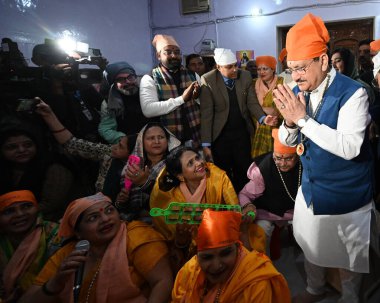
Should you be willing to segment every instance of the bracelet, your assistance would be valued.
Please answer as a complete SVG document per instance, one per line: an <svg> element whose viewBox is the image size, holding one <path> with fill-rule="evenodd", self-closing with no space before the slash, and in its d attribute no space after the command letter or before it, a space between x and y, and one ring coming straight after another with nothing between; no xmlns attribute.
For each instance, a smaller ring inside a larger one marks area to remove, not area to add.
<svg viewBox="0 0 380 303"><path fill-rule="evenodd" d="M62 132L66 130L66 127L62 127L64 128L58 130L54 130L50 131L53 133L58 133Z"/></svg>
<svg viewBox="0 0 380 303"><path fill-rule="evenodd" d="M254 205L253 203L248 203L241 207L242 210L251 205L251 206L255 206Z"/></svg>
<svg viewBox="0 0 380 303"><path fill-rule="evenodd" d="M289 126L286 122L286 120L284 120L284 126L287 128L292 129L296 129L297 127L296 123L294 126Z"/></svg>
<svg viewBox="0 0 380 303"><path fill-rule="evenodd" d="M47 284L49 281L49 280L43 284L42 288L42 292L47 296L54 296L59 294L60 292L61 291L57 292L53 292L49 290L48 291Z"/></svg>

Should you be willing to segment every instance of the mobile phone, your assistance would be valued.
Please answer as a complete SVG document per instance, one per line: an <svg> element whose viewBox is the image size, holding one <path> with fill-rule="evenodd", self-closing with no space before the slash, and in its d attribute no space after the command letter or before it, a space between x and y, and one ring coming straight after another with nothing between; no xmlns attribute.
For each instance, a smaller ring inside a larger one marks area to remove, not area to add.
<svg viewBox="0 0 380 303"><path fill-rule="evenodd" d="M141 160L139 159L141 158L135 155L130 155L128 159L128 164L130 165L134 164L139 165ZM125 188L129 190L130 189L132 185L132 181L128 178L126 177L124 182Z"/></svg>
<svg viewBox="0 0 380 303"><path fill-rule="evenodd" d="M16 110L16 111L21 112L31 112L35 110L36 106L39 102L39 100L33 99L18 99L18 104Z"/></svg>

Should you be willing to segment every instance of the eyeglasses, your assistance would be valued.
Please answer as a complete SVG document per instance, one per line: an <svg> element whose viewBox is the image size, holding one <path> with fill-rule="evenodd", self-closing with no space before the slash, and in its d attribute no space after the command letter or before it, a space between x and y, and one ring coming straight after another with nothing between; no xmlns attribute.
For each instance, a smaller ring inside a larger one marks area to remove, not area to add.
<svg viewBox="0 0 380 303"><path fill-rule="evenodd" d="M294 69L288 68L287 70L286 68L286 73L289 74L291 74L295 72L296 73L300 75L305 75L307 71L314 62L318 60L313 59L307 66Z"/></svg>
<svg viewBox="0 0 380 303"><path fill-rule="evenodd" d="M137 79L136 75L131 74L126 77L120 77L116 78L115 82L123 83L124 82L133 82Z"/></svg>
<svg viewBox="0 0 380 303"><path fill-rule="evenodd" d="M181 55L181 51L179 50L165 50L161 52L163 53L163 54L167 56L172 56L172 55L176 56L180 56Z"/></svg>
<svg viewBox="0 0 380 303"><path fill-rule="evenodd" d="M296 156L293 156L285 158L274 156L273 157L274 161L277 162L282 162L280 161L289 162L294 161L296 158Z"/></svg>

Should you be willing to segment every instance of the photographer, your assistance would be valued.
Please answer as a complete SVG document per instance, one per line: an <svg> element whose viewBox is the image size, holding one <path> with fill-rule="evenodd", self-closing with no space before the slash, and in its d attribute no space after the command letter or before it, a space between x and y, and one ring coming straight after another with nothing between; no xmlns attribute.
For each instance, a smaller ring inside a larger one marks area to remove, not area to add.
<svg viewBox="0 0 380 303"><path fill-rule="evenodd" d="M32 61L37 65L42 67L44 77L43 81L44 86L43 90L40 94L54 110L59 118L75 136L91 141L96 142L100 140L97 130L100 119L99 115L102 98L98 92L90 84L79 82L79 62L75 61L80 59L80 55L75 53L68 57L66 53L53 44L42 44L34 46Z"/></svg>

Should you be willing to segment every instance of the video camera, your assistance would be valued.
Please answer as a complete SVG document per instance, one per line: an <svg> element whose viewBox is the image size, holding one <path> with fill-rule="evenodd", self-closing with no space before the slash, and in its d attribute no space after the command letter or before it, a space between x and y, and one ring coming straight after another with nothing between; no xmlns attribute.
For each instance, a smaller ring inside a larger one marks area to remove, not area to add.
<svg viewBox="0 0 380 303"><path fill-rule="evenodd" d="M102 55L100 49L89 48L87 44L79 42L71 42L72 45L68 45L63 42L47 39L45 39L45 43L34 46L32 59L33 63L46 69L47 71L46 75L49 77L59 77L73 80L78 82L90 84L95 83L100 83L102 79L102 68L105 68L107 61ZM59 64L69 64L71 68L70 72L58 76L59 72L55 71L51 67ZM95 65L101 68L101 69L87 68L79 68L79 65Z"/></svg>

